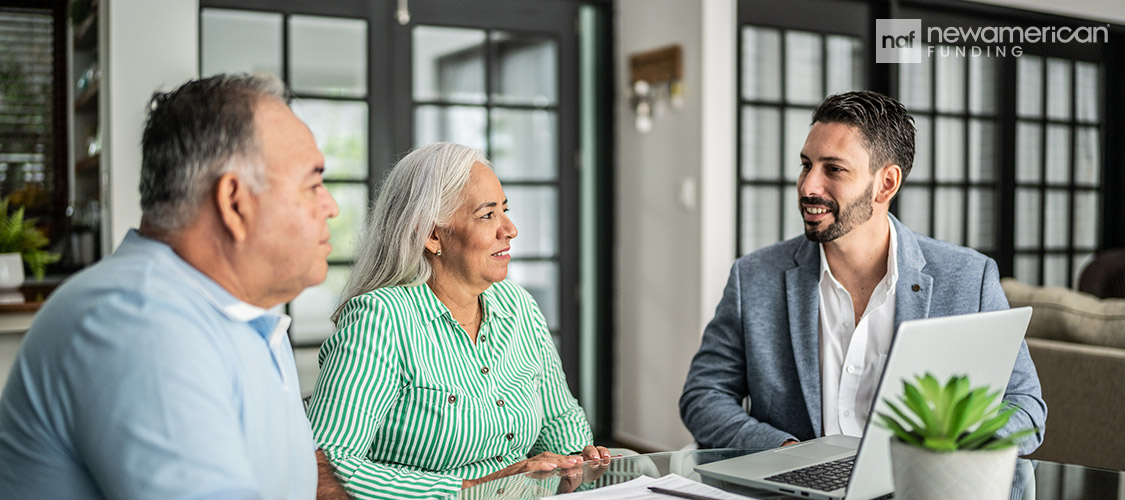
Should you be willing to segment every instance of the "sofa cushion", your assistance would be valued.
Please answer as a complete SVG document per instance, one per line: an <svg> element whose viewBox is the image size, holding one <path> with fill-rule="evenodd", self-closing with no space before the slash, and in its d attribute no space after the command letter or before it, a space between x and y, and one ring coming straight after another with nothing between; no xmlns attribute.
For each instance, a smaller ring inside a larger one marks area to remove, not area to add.
<svg viewBox="0 0 1125 500"><path fill-rule="evenodd" d="M1003 278L1001 283L1011 307L1029 306L1033 307L1033 314L1026 336L1101 346L1125 348L1125 299L1100 299L1095 296L1060 287L1041 287L1024 284L1012 278Z"/></svg>

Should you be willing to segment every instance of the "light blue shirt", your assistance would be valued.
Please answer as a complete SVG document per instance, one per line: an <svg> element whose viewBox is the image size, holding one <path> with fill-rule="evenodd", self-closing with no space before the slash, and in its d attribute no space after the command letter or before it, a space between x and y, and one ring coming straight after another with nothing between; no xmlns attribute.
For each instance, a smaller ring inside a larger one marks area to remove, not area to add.
<svg viewBox="0 0 1125 500"><path fill-rule="evenodd" d="M169 246L131 231L114 254L72 278L56 291L39 312L23 342L0 401L0 493L4 498L164 498L314 498L317 478L314 443L300 398L294 361L286 332L290 318L240 301L175 254Z"/></svg>

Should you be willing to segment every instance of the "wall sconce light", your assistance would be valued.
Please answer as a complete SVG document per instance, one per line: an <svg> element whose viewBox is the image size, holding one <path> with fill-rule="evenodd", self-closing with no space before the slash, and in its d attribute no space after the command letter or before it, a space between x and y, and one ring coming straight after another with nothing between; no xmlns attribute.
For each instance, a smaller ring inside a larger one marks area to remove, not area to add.
<svg viewBox="0 0 1125 500"><path fill-rule="evenodd" d="M635 114L635 128L643 134L652 130L654 118L662 114L667 104L679 110L683 104L682 65L682 49L678 44L641 53L630 55L630 102Z"/></svg>

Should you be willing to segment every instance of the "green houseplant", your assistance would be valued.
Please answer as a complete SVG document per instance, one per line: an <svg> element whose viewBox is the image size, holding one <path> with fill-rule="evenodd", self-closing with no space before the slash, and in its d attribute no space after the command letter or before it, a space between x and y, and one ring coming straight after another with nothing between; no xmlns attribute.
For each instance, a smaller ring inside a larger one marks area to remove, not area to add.
<svg viewBox="0 0 1125 500"><path fill-rule="evenodd" d="M877 411L878 423L892 432L891 448L896 498L917 499L943 498L1008 499L1015 466L1016 444L1036 429L1024 429L1002 437L999 433L1019 407L998 401L1001 391L991 391L986 387L972 388L966 376L953 376L943 386L931 373L915 377L916 384L903 379L903 392L897 402L883 399L890 412Z"/></svg>
<svg viewBox="0 0 1125 500"><path fill-rule="evenodd" d="M7 197L0 199L0 254L19 254L30 269L36 280L41 280L45 274L46 266L59 260L61 255L49 252L44 249L50 241L35 226L34 220L25 220L23 206L9 213L9 205Z"/></svg>

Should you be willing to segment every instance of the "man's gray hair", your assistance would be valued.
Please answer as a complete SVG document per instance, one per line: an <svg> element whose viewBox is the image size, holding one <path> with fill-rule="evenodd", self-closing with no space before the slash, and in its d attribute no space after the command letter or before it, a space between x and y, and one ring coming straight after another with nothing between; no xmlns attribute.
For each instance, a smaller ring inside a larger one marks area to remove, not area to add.
<svg viewBox="0 0 1125 500"><path fill-rule="evenodd" d="M401 159L385 178L368 218L358 251L359 256L342 294L342 303L331 317L334 322L338 321L344 304L352 298L379 288L394 286L413 286L427 282L432 275L432 267L424 255L426 241L433 231L447 228L452 217L463 201L462 191L468 182L472 166L477 163L491 166L480 150L452 143L435 143L416 149Z"/></svg>
<svg viewBox="0 0 1125 500"><path fill-rule="evenodd" d="M218 178L227 172L237 172L252 192L259 192L267 187L265 170L259 149L254 124L254 112L261 99L274 98L288 105L289 94L284 84L274 75L219 75L189 82L170 92L154 94L150 102L147 121L142 138L142 156L140 190L144 225L159 231L172 232L182 229L194 220L203 199L211 193Z"/></svg>

